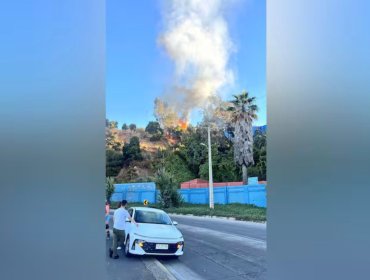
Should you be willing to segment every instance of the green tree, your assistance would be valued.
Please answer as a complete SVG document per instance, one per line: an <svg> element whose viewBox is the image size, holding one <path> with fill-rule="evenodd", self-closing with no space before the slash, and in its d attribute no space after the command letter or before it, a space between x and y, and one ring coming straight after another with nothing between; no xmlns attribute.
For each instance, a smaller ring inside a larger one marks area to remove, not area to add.
<svg viewBox="0 0 370 280"><path fill-rule="evenodd" d="M129 143L125 143L123 147L122 153L123 157L123 161L125 165L129 165L133 160L142 160L143 158L140 147L140 141L138 137L135 136L131 138Z"/></svg>
<svg viewBox="0 0 370 280"><path fill-rule="evenodd" d="M217 182L238 181L241 175L240 167L235 163L233 155L233 148L231 145L227 150L223 150L217 143L212 145L212 155L213 177L214 181ZM208 161L200 166L199 177L202 179L209 180L209 170Z"/></svg>
<svg viewBox="0 0 370 280"><path fill-rule="evenodd" d="M106 140L106 149L110 149L114 144L115 142L115 138L111 130L110 129L106 129L106 134L105 132Z"/></svg>
<svg viewBox="0 0 370 280"><path fill-rule="evenodd" d="M234 157L236 162L242 167L242 171L243 183L246 184L248 183L248 173L247 168L254 164L253 151L253 137L252 126L253 120L257 119L257 114L258 108L255 102L255 97L250 97L248 92L243 92L239 95L234 95L234 100L230 101L230 104L226 110L230 113L231 125L233 129L232 138L234 146Z"/></svg>
<svg viewBox="0 0 370 280"><path fill-rule="evenodd" d="M162 165L173 176L175 181L179 183L196 178L200 178L208 180L208 151L206 143L207 143L207 131L204 125L202 123L197 127L191 127L182 135L181 140L173 149L175 150L169 150L165 153L161 152L158 156L163 158ZM225 132L221 129L214 129L211 134L212 150L213 174L214 181L237 181L241 176L241 169L235 162L233 156L233 146L231 141L225 137Z"/></svg>
<svg viewBox="0 0 370 280"><path fill-rule="evenodd" d="M109 128L118 128L118 122L116 121L110 121L109 124Z"/></svg>
<svg viewBox="0 0 370 280"><path fill-rule="evenodd" d="M162 134L156 134L152 135L149 139L151 142L153 142L160 141L162 138Z"/></svg>
<svg viewBox="0 0 370 280"><path fill-rule="evenodd" d="M111 177L106 177L106 190L105 188L106 199L109 203L111 198L111 197L114 192L115 188L114 190L114 179Z"/></svg>
<svg viewBox="0 0 370 280"><path fill-rule="evenodd" d="M110 149L107 149L106 152L106 176L109 177L113 177L117 176L121 169L122 168L123 158L121 153Z"/></svg>
<svg viewBox="0 0 370 280"><path fill-rule="evenodd" d="M266 133L263 132L259 130L256 130L253 139L254 139L253 150L253 155L255 164L253 166L249 167L249 172L251 176L255 176L262 180L266 180Z"/></svg>
<svg viewBox="0 0 370 280"><path fill-rule="evenodd" d="M146 127L145 130L147 133L151 134L151 136L149 140L154 142L155 141L160 141L163 135L163 131L160 125L157 121L150 121Z"/></svg>
<svg viewBox="0 0 370 280"><path fill-rule="evenodd" d="M198 176L198 174L194 174L189 170L187 162L182 159L178 154L177 152L170 152L172 153L168 153L164 159L163 168L164 166L165 170L173 176L176 186L178 186L183 182L191 180Z"/></svg>
<svg viewBox="0 0 370 280"><path fill-rule="evenodd" d="M116 151L120 151L121 149L121 144L117 139L116 135L113 133L111 129L106 129L106 149L111 149Z"/></svg>
<svg viewBox="0 0 370 280"><path fill-rule="evenodd" d="M146 125L145 131L151 134L153 134L162 133L163 131L160 126L160 124L156 121L150 121L147 126Z"/></svg>
<svg viewBox="0 0 370 280"><path fill-rule="evenodd" d="M123 123L122 128L122 130L128 130L128 125L125 123Z"/></svg>
<svg viewBox="0 0 370 280"><path fill-rule="evenodd" d="M177 152L180 158L182 158L186 163L188 168L191 172L197 176L199 175L199 170L200 166L207 161L207 149L201 144L206 142L206 139L201 129L195 129L197 130L190 131L182 135L182 139Z"/></svg>
<svg viewBox="0 0 370 280"><path fill-rule="evenodd" d="M162 206L162 207L167 208L172 207L176 207L180 206L182 202L182 198L178 191L174 177L168 172L167 172L165 168L161 168L156 172L155 177L155 181L158 188L160 192L160 197L159 201Z"/></svg>
<svg viewBox="0 0 370 280"><path fill-rule="evenodd" d="M129 128L131 131L135 131L136 129L136 125L135 124L131 124L130 123Z"/></svg>

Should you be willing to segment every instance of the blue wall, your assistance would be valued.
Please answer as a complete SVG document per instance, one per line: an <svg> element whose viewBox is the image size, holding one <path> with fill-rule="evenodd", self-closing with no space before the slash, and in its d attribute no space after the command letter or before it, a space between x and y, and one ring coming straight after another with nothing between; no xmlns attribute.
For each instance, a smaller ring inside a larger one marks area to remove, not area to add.
<svg viewBox="0 0 370 280"><path fill-rule="evenodd" d="M232 203L251 204L262 207L266 207L266 190L265 185L259 184L253 185L238 186L226 187L214 187L214 200L215 204L227 204ZM209 201L209 188L199 188L197 189L185 189L179 190L185 202L189 203L198 204L207 204Z"/></svg>
<svg viewBox="0 0 370 280"><path fill-rule="evenodd" d="M148 182L146 183L135 183L119 184L115 184L115 191L111 198L111 201L120 201L124 199L130 202L142 202L147 199L151 203L156 203L156 188L154 182Z"/></svg>
<svg viewBox="0 0 370 280"><path fill-rule="evenodd" d="M214 187L214 198L215 204L227 204L232 203L251 204L262 207L266 207L266 190L265 185L259 184L250 184L250 185L226 187ZM120 184L115 184L115 192L110 199L113 201L121 201L123 198L131 202L142 202L147 199L151 203L156 203L158 192L155 187L155 183L151 182L149 183L142 183ZM185 202L195 204L209 204L209 192L208 188L197 188L195 189L183 189L179 191Z"/></svg>

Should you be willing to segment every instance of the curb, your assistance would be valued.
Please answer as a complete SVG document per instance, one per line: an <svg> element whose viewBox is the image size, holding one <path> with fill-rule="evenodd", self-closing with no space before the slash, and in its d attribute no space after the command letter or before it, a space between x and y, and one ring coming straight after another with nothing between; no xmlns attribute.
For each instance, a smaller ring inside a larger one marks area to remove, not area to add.
<svg viewBox="0 0 370 280"><path fill-rule="evenodd" d="M154 258L142 258L142 260L145 266L152 274L156 280L178 280L173 275L161 262Z"/></svg>
<svg viewBox="0 0 370 280"><path fill-rule="evenodd" d="M174 213L168 213L169 215L178 216L185 216L194 217L205 218L220 219L225 220L240 221L244 221L242 220L237 220L236 218L232 217L215 216L203 215L184 214Z"/></svg>
<svg viewBox="0 0 370 280"><path fill-rule="evenodd" d="M214 219L225 220L240 222L254 223L259 224L265 224L268 222L264 221L259 221L243 220L239 220L233 217L214 216L202 215L185 214L171 213L166 213L173 216L185 217L204 218Z"/></svg>

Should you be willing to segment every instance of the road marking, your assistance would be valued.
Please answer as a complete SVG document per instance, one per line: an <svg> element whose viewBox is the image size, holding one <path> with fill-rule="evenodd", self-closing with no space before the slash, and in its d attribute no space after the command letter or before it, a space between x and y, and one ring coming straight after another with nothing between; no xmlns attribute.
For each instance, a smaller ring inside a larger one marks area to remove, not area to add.
<svg viewBox="0 0 370 280"><path fill-rule="evenodd" d="M179 280L173 275L172 275L170 271L160 262L157 259L153 258L147 258L143 257L142 260L145 266L152 274L156 280Z"/></svg>
<svg viewBox="0 0 370 280"><path fill-rule="evenodd" d="M190 269L185 265L178 261L171 263L166 263L164 264L173 275L179 280L202 280L204 279L192 270Z"/></svg>
<svg viewBox="0 0 370 280"><path fill-rule="evenodd" d="M238 241L242 243L258 249L266 250L266 241L260 239L232 234L218 231L215 230L202 228L193 226L185 225L178 225L178 228L190 231L193 233L196 233L208 235L212 235L218 238L228 241Z"/></svg>

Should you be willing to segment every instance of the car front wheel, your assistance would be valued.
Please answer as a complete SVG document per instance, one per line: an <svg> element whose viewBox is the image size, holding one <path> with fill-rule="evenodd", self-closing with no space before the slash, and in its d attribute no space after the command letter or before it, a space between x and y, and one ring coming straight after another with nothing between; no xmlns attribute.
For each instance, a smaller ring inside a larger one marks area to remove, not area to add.
<svg viewBox="0 0 370 280"><path fill-rule="evenodd" d="M126 257L130 257L131 255L130 250L129 252L130 243L130 239L128 235L125 246L125 255Z"/></svg>

